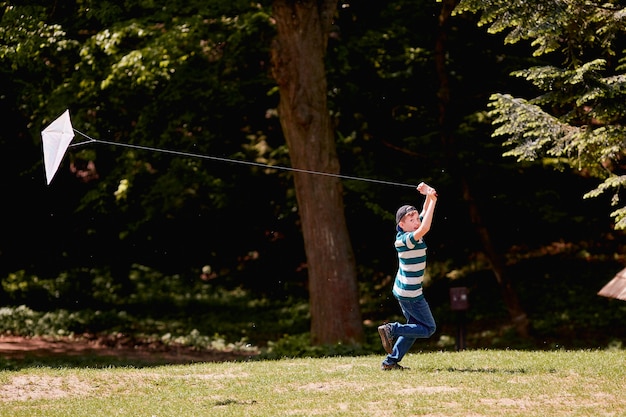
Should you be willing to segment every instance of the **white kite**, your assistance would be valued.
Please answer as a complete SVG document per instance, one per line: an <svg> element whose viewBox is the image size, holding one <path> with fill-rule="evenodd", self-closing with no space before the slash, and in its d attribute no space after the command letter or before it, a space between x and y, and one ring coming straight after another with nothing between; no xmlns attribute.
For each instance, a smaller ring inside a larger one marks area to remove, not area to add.
<svg viewBox="0 0 626 417"><path fill-rule="evenodd" d="M67 149L74 136L74 133L70 118L69 110L66 111L41 132L43 145L43 151L44 161L47 183L49 185L59 167Z"/></svg>
<svg viewBox="0 0 626 417"><path fill-rule="evenodd" d="M44 161L47 183L49 185L58 169L73 138L75 132L89 140L72 145L83 145L91 143L97 143L163 153L187 157L192 157L224 162L234 163L273 169L328 176L345 179L363 181L388 185L416 188L415 185L339 174L315 171L269 164L225 158L157 148L109 141L99 139L97 140L73 128L70 118L69 110L66 111L41 132L42 136Z"/></svg>

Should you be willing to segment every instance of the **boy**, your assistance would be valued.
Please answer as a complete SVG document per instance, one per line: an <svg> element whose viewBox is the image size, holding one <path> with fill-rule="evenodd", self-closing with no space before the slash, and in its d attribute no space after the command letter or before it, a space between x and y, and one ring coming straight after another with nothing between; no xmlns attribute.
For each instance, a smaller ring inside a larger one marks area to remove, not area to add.
<svg viewBox="0 0 626 417"><path fill-rule="evenodd" d="M378 327L383 347L388 354L381 366L381 370L401 370L406 369L398 364L418 338L428 338L436 331L436 325L428 304L424 297L422 290L422 283L426 265L426 246L423 237L430 229L437 200L437 192L433 188L422 182L418 185L417 190L426 197L421 214L414 206L406 205L399 208L396 214L396 227L397 231L395 243L399 264L392 292L398 301L403 314L407 321L406 325L398 322L384 324ZM394 345L393 338L397 338Z"/></svg>

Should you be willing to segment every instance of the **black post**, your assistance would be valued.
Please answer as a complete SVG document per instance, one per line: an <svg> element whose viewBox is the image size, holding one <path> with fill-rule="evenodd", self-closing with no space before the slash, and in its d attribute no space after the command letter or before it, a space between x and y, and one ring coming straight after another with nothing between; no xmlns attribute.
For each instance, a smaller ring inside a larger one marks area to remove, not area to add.
<svg viewBox="0 0 626 417"><path fill-rule="evenodd" d="M464 350L466 345L465 342L466 329L465 322L465 311L457 311L457 317L458 323L457 328L456 349L457 351Z"/></svg>

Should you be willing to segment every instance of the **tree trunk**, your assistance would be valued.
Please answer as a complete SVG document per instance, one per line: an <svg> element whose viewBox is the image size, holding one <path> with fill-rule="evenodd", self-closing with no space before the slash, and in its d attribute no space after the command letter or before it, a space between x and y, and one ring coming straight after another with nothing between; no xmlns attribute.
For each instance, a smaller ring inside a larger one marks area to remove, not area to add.
<svg viewBox="0 0 626 417"><path fill-rule="evenodd" d="M501 291L502 297L511 318L513 325L520 336L524 337L528 336L529 321L527 315L522 306L512 285L505 268L502 254L498 252L493 244L489 230L482 221L479 208L472 194L470 185L467 180L464 172L458 172L457 176L461 178L463 199L467 203L470 217L484 248L486 256L489 260L496 279ZM459 167L463 165L456 159L455 140L449 115L449 106L451 95L446 64L447 46L447 35L449 28L447 24L452 12L458 3L458 0L442 0L442 8L440 13L438 31L435 48L435 64L440 84L438 93L439 111L439 121L443 143L446 149L450 167Z"/></svg>
<svg viewBox="0 0 626 417"><path fill-rule="evenodd" d="M337 3L331 0L275 0L273 4L273 15L276 22L277 36L272 46L272 70L280 92L279 115L282 128L289 150L292 167L301 170L339 174L339 163L337 158L333 128L327 105L327 86L324 59L327 46L328 32ZM311 335L314 344L361 343L364 338L359 302L355 259L350 241L344 213L342 184L337 177L297 172L293 175L307 258L311 319Z"/></svg>
<svg viewBox="0 0 626 417"><path fill-rule="evenodd" d="M483 245L486 256L490 263L501 292L503 299L517 333L523 337L528 337L529 325L529 321L526 313L521 305L518 297L506 272L505 266L502 254L496 250L487 228L483 223L480 215L480 211L471 193L471 187L463 177L463 189L464 199L468 205L471 220L475 227Z"/></svg>

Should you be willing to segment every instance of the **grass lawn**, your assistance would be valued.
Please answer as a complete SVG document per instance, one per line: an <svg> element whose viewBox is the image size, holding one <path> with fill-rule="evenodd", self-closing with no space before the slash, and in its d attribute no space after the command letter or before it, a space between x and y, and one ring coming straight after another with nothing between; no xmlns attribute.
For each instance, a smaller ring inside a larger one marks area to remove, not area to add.
<svg viewBox="0 0 626 417"><path fill-rule="evenodd" d="M131 416L163 417L212 416L530 416L552 417L565 416L626 416L626 353L622 351L525 351L475 350L477 351L410 353L402 363L411 369L403 371L381 371L379 367L383 356L341 357L314 359L293 359L158 366L138 365L134 367L73 365L42 365L0 372L0 416L14 417Z"/></svg>

